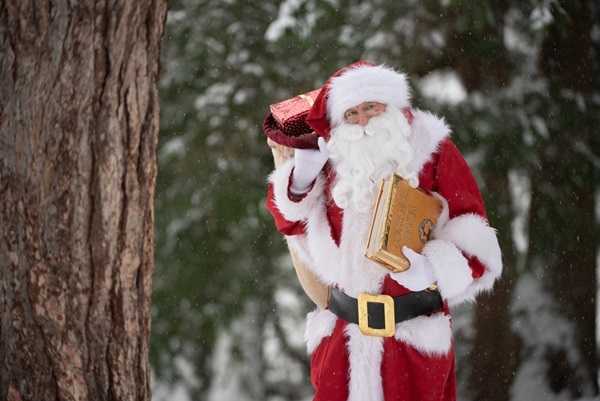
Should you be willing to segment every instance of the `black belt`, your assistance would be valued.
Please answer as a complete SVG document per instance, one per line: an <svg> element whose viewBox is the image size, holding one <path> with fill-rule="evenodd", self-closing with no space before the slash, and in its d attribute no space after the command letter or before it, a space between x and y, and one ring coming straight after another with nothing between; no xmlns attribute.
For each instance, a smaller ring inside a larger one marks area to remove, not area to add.
<svg viewBox="0 0 600 401"><path fill-rule="evenodd" d="M331 291L328 308L333 313L347 322L358 324L363 334L384 337L390 337L394 335L395 329L395 324L429 313L442 309L443 301L438 291L425 290L417 292L412 292L402 296L392 297L388 295L361 293L358 299L353 298L343 293L334 287Z"/></svg>

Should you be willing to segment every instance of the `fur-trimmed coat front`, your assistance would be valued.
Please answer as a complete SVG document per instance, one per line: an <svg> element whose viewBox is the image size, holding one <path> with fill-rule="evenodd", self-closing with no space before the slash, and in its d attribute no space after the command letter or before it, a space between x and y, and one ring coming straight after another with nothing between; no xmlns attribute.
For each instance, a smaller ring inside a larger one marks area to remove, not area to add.
<svg viewBox="0 0 600 401"><path fill-rule="evenodd" d="M357 326L339 319L327 309L318 308L308 315L305 339L311 359L311 379L316 390L315 401L450 401L456 398L453 345L449 306L473 300L479 292L490 289L502 270L501 256L495 230L488 225L484 203L469 167L449 137L450 131L443 120L429 113L416 110L411 125L410 143L415 155L410 170L419 172L420 188L438 194L446 204L431 238L422 251L432 265L444 306L443 310L397 324L394 337L384 338L364 336ZM331 164L327 164L308 193L298 201L289 196L289 187L295 160L291 159L274 171L269 179L269 195L266 205L274 217L278 230L285 235L289 245L306 265L327 285L334 286L356 299L361 292L399 296L410 292L389 276L388 271L363 256L373 211L364 214L351 208L340 209L330 197L334 174Z"/></svg>

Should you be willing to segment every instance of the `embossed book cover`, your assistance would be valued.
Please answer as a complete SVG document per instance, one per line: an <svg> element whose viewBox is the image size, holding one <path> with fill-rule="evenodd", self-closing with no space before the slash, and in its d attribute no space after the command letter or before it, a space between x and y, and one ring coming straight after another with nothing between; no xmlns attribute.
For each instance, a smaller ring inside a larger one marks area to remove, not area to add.
<svg viewBox="0 0 600 401"><path fill-rule="evenodd" d="M417 188L411 187L408 182L396 174L392 174L390 178L382 181L379 192L366 247L365 256L394 272L401 272L407 270L410 264L401 251L404 244L416 252L420 252L424 244L431 239L431 234L436 224L442 208L441 201L436 197Z"/></svg>

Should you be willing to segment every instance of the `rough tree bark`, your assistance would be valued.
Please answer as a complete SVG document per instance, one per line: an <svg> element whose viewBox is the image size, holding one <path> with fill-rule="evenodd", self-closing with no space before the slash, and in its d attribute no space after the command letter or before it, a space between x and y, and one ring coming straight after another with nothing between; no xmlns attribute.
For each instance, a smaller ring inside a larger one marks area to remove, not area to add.
<svg viewBox="0 0 600 401"><path fill-rule="evenodd" d="M474 314L473 329L476 334L473 343L473 348L470 360L471 364L471 371L469 385L473 395L473 400L482 401L505 401L510 400L510 391L518 361L518 341L511 329L511 317L510 304L516 280L516 256L517 252L511 234L512 210L508 208L503 210L499 205L511 205L509 192L502 189L509 188L508 175L489 172L485 175L488 191L487 197L497 205L492 209L501 211L498 216L490 216L491 225L497 229L501 248L503 252L503 270L502 277L495 285L493 292L481 295L478 299ZM491 211L492 202L487 205Z"/></svg>
<svg viewBox="0 0 600 401"><path fill-rule="evenodd" d="M549 142L543 153L541 170L545 173L547 187L539 193L534 192L533 202L545 204L547 209L553 214L552 205L558 204L555 215L559 216L561 236L556 236L552 229L532 234L545 239L546 249L540 243L532 246L532 260L546 254L548 247L555 250L553 257L546 257L546 267L550 274L550 289L557 302L558 313L574 325L574 346L578 359L573 358L574 353L567 344L560 349L548 349L546 357L548 363L547 378L551 387L557 395L567 391L572 397L595 396L600 393L597 380L598 366L596 335L596 305L597 285L596 260L598 248L597 225L595 218L597 175L591 159L580 155L576 150L582 146L592 148L592 136L597 135L594 128L586 123L579 103L572 100L570 92L580 96L582 100L590 103L594 89L592 85L592 55L591 51L592 23L590 16L594 2L584 1L569 1L554 5L553 14L557 20L565 19L564 23L551 25L542 47L540 55L540 69L549 81L551 94L562 102L561 108L548 110L544 117L549 123ZM532 215L533 227L541 227L546 216L539 212ZM537 182L534 187L542 186Z"/></svg>
<svg viewBox="0 0 600 401"><path fill-rule="evenodd" d="M3 0L0 4L0 400L150 400L148 349L149 345L151 277L153 268L153 204L156 170L155 152L159 117L157 93L160 41L164 31L168 0L142 2L109 0L85 1Z"/></svg>
<svg viewBox="0 0 600 401"><path fill-rule="evenodd" d="M500 169L491 169L483 172L486 185L484 196L488 212L496 211L496 214L488 216L491 224L497 230L501 248L503 252L503 269L502 278L496 283L492 292L480 295L474 309L473 326L474 334L473 347L470 357L470 370L468 386L474 400L483 401L505 401L509 399L512 381L517 364L517 339L511 329L510 302L515 282L516 252L511 234L511 223L514 218L509 191L508 172ZM486 24L479 26L474 25L470 30L453 34L448 43L450 64L459 74L464 85L469 92L476 91L486 92L495 91L506 86L510 80L509 71L509 56L504 45L504 20L508 6L507 1L497 1L487 7L490 12L486 14ZM455 11L454 19L463 17L464 10L459 7Z"/></svg>

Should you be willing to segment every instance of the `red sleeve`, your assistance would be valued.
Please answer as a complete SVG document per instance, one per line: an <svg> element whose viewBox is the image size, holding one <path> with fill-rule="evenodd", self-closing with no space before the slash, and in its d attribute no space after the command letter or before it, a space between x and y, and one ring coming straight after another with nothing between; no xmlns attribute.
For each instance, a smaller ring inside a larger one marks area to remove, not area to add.
<svg viewBox="0 0 600 401"><path fill-rule="evenodd" d="M468 262L470 268L471 268L472 272L472 276L474 279L482 277L485 272L485 266L476 256L472 256L470 257L464 252L462 252L462 254Z"/></svg>
<svg viewBox="0 0 600 401"><path fill-rule="evenodd" d="M441 195L448 201L449 211L449 217L452 218L469 213L473 213L481 216L487 220L486 212L484 202L476 182L468 165L456 147L449 138L441 144L438 162L436 168L433 190L437 192Z"/></svg>
<svg viewBox="0 0 600 401"><path fill-rule="evenodd" d="M487 221L486 211L483 199L475 179L470 168L459 151L451 140L447 139L442 143L435 175L434 190L441 194L448 202L449 210L449 217L452 218L469 213L473 213L483 217ZM484 264L475 256L470 257L464 252L461 253L466 258L471 269L473 278L479 278L484 274L485 268Z"/></svg>
<svg viewBox="0 0 600 401"><path fill-rule="evenodd" d="M285 218L277 207L274 200L273 184L269 184L268 189L268 194L266 202L266 206L269 211L273 217L278 231L285 235L291 236L294 235L302 235L305 231L305 226L304 222L299 221L293 222L289 221Z"/></svg>

